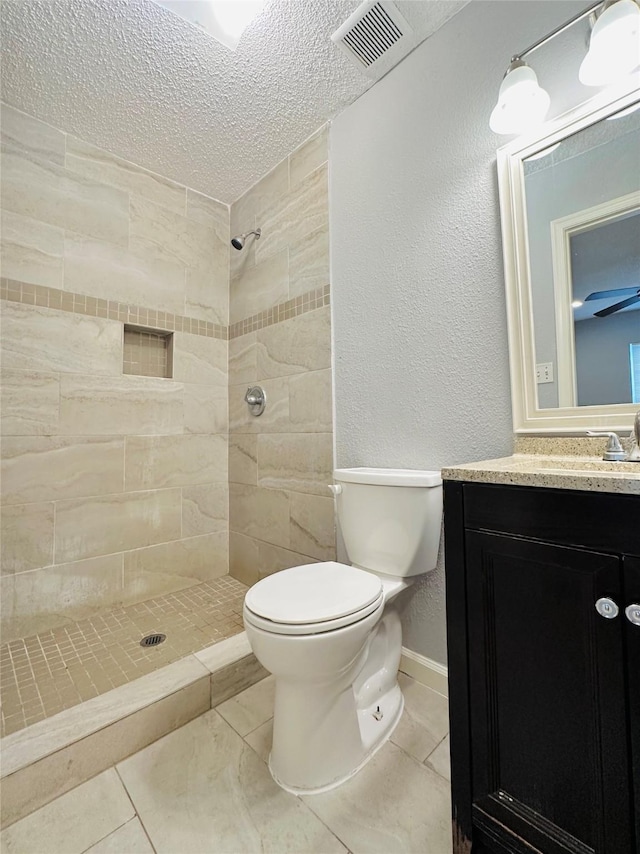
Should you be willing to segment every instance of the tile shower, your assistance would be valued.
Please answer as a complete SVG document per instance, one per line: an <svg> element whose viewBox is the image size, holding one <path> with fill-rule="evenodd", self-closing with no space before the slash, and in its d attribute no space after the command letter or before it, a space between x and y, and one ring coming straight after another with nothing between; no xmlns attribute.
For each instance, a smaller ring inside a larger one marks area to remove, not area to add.
<svg viewBox="0 0 640 854"><path fill-rule="evenodd" d="M325 494L332 461L326 132L319 132L230 207L5 106L2 115L2 579L3 733L13 731L241 629L241 604L245 586L270 571L334 556L333 504ZM267 389L267 411L251 421L243 400L247 384L258 382ZM176 627L163 649L144 651L137 644L143 631L163 630L163 624ZM239 253L229 247L230 234L246 229L260 224L264 237ZM72 687L67 684L70 671L79 674Z"/></svg>

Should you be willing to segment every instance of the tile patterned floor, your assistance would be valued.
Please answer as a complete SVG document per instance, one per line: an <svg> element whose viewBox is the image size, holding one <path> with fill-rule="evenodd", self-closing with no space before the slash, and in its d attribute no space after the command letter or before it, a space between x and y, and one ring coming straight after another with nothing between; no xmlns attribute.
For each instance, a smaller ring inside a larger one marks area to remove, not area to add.
<svg viewBox="0 0 640 854"><path fill-rule="evenodd" d="M9 642L0 648L0 687L2 694L2 736L6 735L155 670L243 630L242 607L246 586L227 575L214 580L118 609L30 637ZM151 632L164 632L168 638L161 646L144 648L139 645L140 639Z"/></svg>
<svg viewBox="0 0 640 854"><path fill-rule="evenodd" d="M401 676L406 705L403 718L392 738L353 779L332 792L300 798L283 791L271 779L266 762L270 748L273 701L273 679L269 677L4 830L0 836L3 854L42 854L42 840L47 839L47 854L251 854L261 852L276 854L410 854L452 854L446 699L408 677Z"/></svg>

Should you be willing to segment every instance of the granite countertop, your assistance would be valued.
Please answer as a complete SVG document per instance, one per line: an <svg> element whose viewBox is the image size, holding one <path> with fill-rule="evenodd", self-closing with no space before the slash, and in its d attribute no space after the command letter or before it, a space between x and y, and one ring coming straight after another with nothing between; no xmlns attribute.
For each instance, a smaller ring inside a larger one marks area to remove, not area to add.
<svg viewBox="0 0 640 854"><path fill-rule="evenodd" d="M442 470L442 479L529 486L605 492L640 495L640 463L619 462L615 463L605 462L594 456L547 456L540 454L517 454L508 457L449 467Z"/></svg>
<svg viewBox="0 0 640 854"><path fill-rule="evenodd" d="M514 454L508 457L448 467L442 470L442 479L604 492L640 495L640 463L602 461L604 439L596 437L570 437L516 436L514 442ZM628 452L631 446L629 438L623 437L621 442Z"/></svg>

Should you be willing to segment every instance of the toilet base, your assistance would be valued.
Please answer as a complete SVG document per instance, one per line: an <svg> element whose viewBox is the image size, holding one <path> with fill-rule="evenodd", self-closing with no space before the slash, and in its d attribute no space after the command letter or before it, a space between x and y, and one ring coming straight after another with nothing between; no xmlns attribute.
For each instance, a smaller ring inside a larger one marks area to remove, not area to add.
<svg viewBox="0 0 640 854"><path fill-rule="evenodd" d="M347 773L328 784L315 788L301 788L292 786L282 781L273 771L270 753L268 765L270 772L274 780L281 788L295 795L310 795L323 793L335 789L356 775L387 742L398 725L404 709L404 698L397 682L385 695L378 699L369 707L358 711L357 715L361 736L361 742L365 750L365 754L359 763Z"/></svg>

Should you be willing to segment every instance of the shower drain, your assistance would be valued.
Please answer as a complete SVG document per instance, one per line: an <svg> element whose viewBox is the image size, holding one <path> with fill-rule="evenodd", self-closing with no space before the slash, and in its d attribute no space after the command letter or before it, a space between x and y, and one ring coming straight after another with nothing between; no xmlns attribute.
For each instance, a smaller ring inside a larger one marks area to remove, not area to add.
<svg viewBox="0 0 640 854"><path fill-rule="evenodd" d="M166 634L160 633L156 633L145 636L140 640L140 645L144 647L150 647L158 645L162 643L166 640Z"/></svg>

